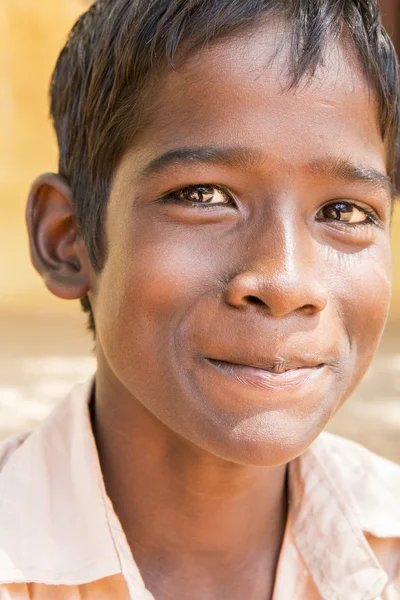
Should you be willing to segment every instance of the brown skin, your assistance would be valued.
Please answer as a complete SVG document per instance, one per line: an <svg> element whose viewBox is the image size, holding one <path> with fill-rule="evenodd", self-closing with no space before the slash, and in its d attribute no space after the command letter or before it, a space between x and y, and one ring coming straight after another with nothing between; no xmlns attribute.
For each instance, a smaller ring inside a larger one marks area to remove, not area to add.
<svg viewBox="0 0 400 600"><path fill-rule="evenodd" d="M156 599L271 599L287 513L285 478L288 463L306 450L361 379L371 360L386 322L390 293L391 258L389 234L391 209L390 187L386 182L386 150L379 133L376 104L352 56L337 48L326 55L326 70L319 69L310 84L290 91L285 88L284 51L271 67L266 64L276 47L276 34L265 28L247 39L230 38L191 58L180 72L167 74L159 87L152 122L118 164L110 196L105 231L108 253L103 273L95 276L73 218L69 189L57 176L42 176L33 186L27 213L33 260L52 292L61 297L77 298L88 292L94 309L97 331L97 371L94 428L106 486L145 581ZM230 160L175 162L154 174L140 175L148 163L168 151L195 147L230 148ZM210 198L220 203L209 207L184 201L156 202L171 190L199 184L215 184L227 192L212 191ZM382 174L378 182L367 182L347 162ZM222 365L211 364L206 358L232 363L229 376ZM344 200L352 206L337 208Z"/></svg>

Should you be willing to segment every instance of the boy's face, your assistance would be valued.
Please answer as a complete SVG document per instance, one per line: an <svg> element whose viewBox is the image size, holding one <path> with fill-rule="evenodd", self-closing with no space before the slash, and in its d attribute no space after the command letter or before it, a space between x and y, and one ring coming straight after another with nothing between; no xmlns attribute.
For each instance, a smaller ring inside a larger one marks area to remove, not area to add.
<svg viewBox="0 0 400 600"><path fill-rule="evenodd" d="M181 71L167 75L158 90L151 124L142 132L133 149L124 156L115 175L108 207L105 233L109 257L91 295L96 321L99 366L112 381L116 401L139 401L170 429L214 454L238 463L270 466L287 462L305 450L322 430L365 373L381 335L387 315L390 292L391 256L389 238L391 195L386 176L386 151L379 132L376 103L353 58L332 47L326 55L325 68L295 90L287 90L284 72L287 57L281 47L273 63L269 62L285 35L264 29L242 38L225 40L193 57ZM185 193L166 195L191 185ZM165 153L180 152L165 159Z"/></svg>

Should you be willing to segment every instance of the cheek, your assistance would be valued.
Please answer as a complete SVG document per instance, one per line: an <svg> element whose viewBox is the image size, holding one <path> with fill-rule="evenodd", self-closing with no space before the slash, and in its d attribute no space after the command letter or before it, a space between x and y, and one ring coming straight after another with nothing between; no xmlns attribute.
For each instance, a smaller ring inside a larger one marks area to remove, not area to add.
<svg viewBox="0 0 400 600"><path fill-rule="evenodd" d="M338 301L338 310L349 338L358 380L363 376L371 361L381 337L388 316L391 292L391 271L392 267L390 245L385 242L379 246L375 246L356 254L342 255L340 273L337 279Z"/></svg>
<svg viewBox="0 0 400 600"><path fill-rule="evenodd" d="M190 227L183 228L178 224L153 223L146 225L142 224L129 234L121 235L117 243L110 245L108 259L101 276L95 305L99 336L104 345L111 346L107 339L111 336L126 353L157 354L159 359L164 347L167 352L185 316L202 297L211 293L220 280L221 256L227 256L222 247L221 236L195 234ZM156 352L154 346L157 342Z"/></svg>

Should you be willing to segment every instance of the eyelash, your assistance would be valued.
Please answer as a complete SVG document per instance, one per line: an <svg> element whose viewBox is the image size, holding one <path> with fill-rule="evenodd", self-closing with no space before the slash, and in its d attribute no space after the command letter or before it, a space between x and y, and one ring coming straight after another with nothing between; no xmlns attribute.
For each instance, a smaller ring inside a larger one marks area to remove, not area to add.
<svg viewBox="0 0 400 600"><path fill-rule="evenodd" d="M213 184L200 184L198 185L193 185L171 191L161 197L158 201L162 203L174 202L180 204L185 204L192 207L197 207L201 206L203 211L217 208L223 206L232 206L236 204L231 194L228 192L221 186ZM206 187L217 191L230 200L230 203L223 204L219 203L213 204L192 201L179 198L179 195L185 192L194 191L201 191L203 194Z"/></svg>
<svg viewBox="0 0 400 600"><path fill-rule="evenodd" d="M235 202L230 193L226 191L223 187L215 184L200 184L188 186L171 191L161 197L158 202L163 203L174 202L178 204L185 204L194 208L201 206L201 210L213 210L222 206L232 206ZM320 210L332 205L345 204L354 208L366 215L367 220L357 223L351 223L343 221L336 221L332 219L320 219L319 222L334 222L339 225L354 228L362 226L369 226L374 225L378 227L383 227L375 212L364 207L354 202L342 200L335 201L331 201L321 207ZM218 191L232 202L224 204L220 203L210 204L186 200L178 197L184 192L200 190L203 188L210 188Z"/></svg>
<svg viewBox="0 0 400 600"><path fill-rule="evenodd" d="M354 202L350 201L337 200L335 201L331 201L321 207L320 211L321 210L329 206L334 206L340 204L344 204L356 209L366 215L367 219L364 221L357 223L353 223L331 219L319 219L320 222L332 222L341 226L356 228L362 226L376 226L382 229L382 224L380 220L377 216L375 212L367 209Z"/></svg>

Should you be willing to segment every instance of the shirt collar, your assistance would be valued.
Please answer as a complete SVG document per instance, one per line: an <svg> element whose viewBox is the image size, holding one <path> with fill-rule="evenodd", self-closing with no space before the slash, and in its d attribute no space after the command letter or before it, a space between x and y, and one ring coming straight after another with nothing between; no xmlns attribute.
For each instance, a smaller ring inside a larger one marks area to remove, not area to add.
<svg viewBox="0 0 400 600"><path fill-rule="evenodd" d="M351 442L340 440L341 452L338 452L338 438L324 433L306 453L290 464L290 509L293 537L322 597L327 600L339 600L350 597L355 600L372 600L382 593L388 581L387 575L379 563L364 534L371 533L377 537L400 538L400 512L398 504L381 477L381 461L391 466L388 472L400 474L398 467L371 454L363 448ZM374 463L375 458L379 463L379 476L377 467Z"/></svg>
<svg viewBox="0 0 400 600"><path fill-rule="evenodd" d="M120 573L121 567L111 532L107 510L105 490L90 422L88 406L93 383L92 379L84 385L75 387L67 398L24 442L12 455L6 463L0 475L0 583L35 582L62 585L78 585Z"/></svg>
<svg viewBox="0 0 400 600"><path fill-rule="evenodd" d="M94 378L75 389L42 425L38 427L10 457L0 474L0 583L37 582L58 585L79 585L121 573L121 552L116 546L116 530L120 540L123 533L106 493L89 415L89 405ZM324 433L306 453L290 464L290 520L295 543L322 597L327 600L341 600L347 596L355 600L371 600L380 595L387 582L387 575L381 567L366 540L363 531L379 537L400 537L400 508L388 491L380 471L380 480L370 462L362 469L358 458L344 462L337 454L335 439ZM399 469L388 462L386 477L391 480L395 468L400 483ZM363 482L362 486L355 485L357 478ZM366 490L371 490L371 496L365 495Z"/></svg>

